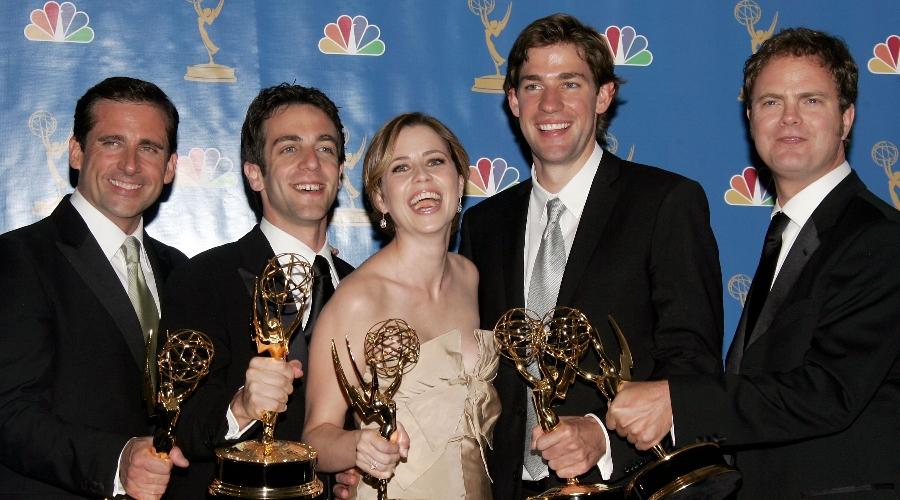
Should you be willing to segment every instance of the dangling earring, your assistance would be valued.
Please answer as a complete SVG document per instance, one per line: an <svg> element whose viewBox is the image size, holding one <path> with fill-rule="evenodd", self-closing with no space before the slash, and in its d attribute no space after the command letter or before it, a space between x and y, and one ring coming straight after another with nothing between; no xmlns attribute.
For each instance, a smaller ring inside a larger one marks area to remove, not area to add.
<svg viewBox="0 0 900 500"><path fill-rule="evenodd" d="M457 213L461 213L463 208L462 207L461 196L458 201L458 203L456 211Z"/></svg>
<svg viewBox="0 0 900 500"><path fill-rule="evenodd" d="M386 213L383 212L379 223L379 227L382 229L386 229L387 227L387 222L385 217Z"/></svg>

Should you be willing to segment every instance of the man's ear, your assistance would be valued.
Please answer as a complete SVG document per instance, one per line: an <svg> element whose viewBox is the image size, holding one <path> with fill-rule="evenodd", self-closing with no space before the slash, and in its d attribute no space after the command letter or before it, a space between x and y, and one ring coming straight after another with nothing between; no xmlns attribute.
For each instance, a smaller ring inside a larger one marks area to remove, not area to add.
<svg viewBox="0 0 900 500"><path fill-rule="evenodd" d="M253 191L260 192L264 190L264 186L262 170L259 165L249 162L245 162L243 167L244 175L246 176L249 185Z"/></svg>
<svg viewBox="0 0 900 500"><path fill-rule="evenodd" d="M69 166L76 170L80 170L82 166L84 154L83 150L79 142L74 137L70 137L68 144Z"/></svg>
<svg viewBox="0 0 900 500"><path fill-rule="evenodd" d="M517 118L520 116L519 104L515 88L512 88L507 91L507 99L508 105L513 115Z"/></svg>
<svg viewBox="0 0 900 500"><path fill-rule="evenodd" d="M168 184L172 182L175 176L176 172L178 157L177 153L173 152L167 162L165 169L163 181L164 181L164 184Z"/></svg>

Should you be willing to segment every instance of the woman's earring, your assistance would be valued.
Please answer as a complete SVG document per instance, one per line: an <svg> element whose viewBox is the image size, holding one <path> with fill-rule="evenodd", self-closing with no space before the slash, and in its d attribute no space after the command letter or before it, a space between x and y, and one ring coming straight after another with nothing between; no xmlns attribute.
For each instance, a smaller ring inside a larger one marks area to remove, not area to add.
<svg viewBox="0 0 900 500"><path fill-rule="evenodd" d="M456 208L457 213L461 213L463 208L462 207L461 196L458 201L457 210Z"/></svg>
<svg viewBox="0 0 900 500"><path fill-rule="evenodd" d="M385 216L386 215L383 211L379 224L379 227L382 229L386 229L387 227L387 222Z"/></svg>

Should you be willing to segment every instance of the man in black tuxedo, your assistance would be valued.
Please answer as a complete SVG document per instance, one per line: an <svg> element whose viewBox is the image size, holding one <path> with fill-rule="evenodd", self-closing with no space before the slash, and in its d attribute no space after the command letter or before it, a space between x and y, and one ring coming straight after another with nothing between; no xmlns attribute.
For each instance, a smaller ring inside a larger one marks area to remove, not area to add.
<svg viewBox="0 0 900 500"><path fill-rule="evenodd" d="M158 200L164 185L173 181L176 165L178 112L167 96L152 82L113 76L92 87L77 102L69 147L69 165L79 172L76 191L63 199L48 218L0 236L0 287L10 295L0 306L0 495L18 498L98 498L124 494L139 499L160 498L166 487L173 464L184 468L187 463L177 446L165 460L152 453L152 426L144 401L145 336L158 327L159 291L173 267L187 259L182 253L151 238L144 230L143 213Z"/></svg>
<svg viewBox="0 0 900 500"><path fill-rule="evenodd" d="M170 279L171 302L167 304L164 326L169 329L190 328L208 333L214 341L215 353L210 374L184 406L177 436L192 464L186 473L174 476L168 497L190 499L202 498L212 478L215 448L259 436L263 427L259 420L264 411L281 411L275 431L275 438L300 441L304 419L304 387L301 362L317 315L338 280L351 272L353 268L334 254L327 240L328 217L337 195L345 157L343 128L335 104L319 89L283 84L262 90L250 105L241 133L241 158L246 181L262 211L262 221L239 240L204 252L191 259ZM313 264L316 275L312 296L304 311L303 325L291 343L291 361L285 362L258 355L251 337L251 297L255 279L275 254L297 253Z"/></svg>
<svg viewBox="0 0 900 500"><path fill-rule="evenodd" d="M740 498L896 498L900 492L900 418L900 264L900 214L869 191L847 164L845 150L854 120L858 70L844 42L823 32L799 28L784 30L765 43L744 65L745 108L756 150L773 175L777 196L765 248L728 356L725 376L673 376L667 381L627 384L612 403L607 422L643 450L658 440L673 423L677 439L688 441L701 434L715 434L736 451L737 464L745 476Z"/></svg>
<svg viewBox="0 0 900 500"><path fill-rule="evenodd" d="M640 380L678 373L717 373L721 371L722 290L717 248L710 226L706 195L697 183L667 171L622 160L600 147L609 119L607 113L620 86L607 45L596 31L568 15L558 14L537 20L524 29L511 49L505 86L508 103L531 150L533 162L532 178L469 208L462 223L460 252L475 262L480 274L479 302L482 327L490 329L508 308L534 305L529 297L548 219L548 206L561 202L564 207L558 223L564 246L553 256L563 268L550 303L581 309L600 332L609 357L618 360L618 345L605 318L612 313L624 331L634 357L633 377ZM511 361L503 359L495 382L503 407L488 460L495 498L514 499L537 493L559 482L545 467L535 473L523 469L527 438L532 454L538 454L557 477L566 478L587 474L586 481L621 477L637 457L633 448L613 434L611 440L597 417L605 414L607 403L594 387L576 381L558 409L562 423L555 431L545 434L539 426L526 428L527 386ZM589 354L581 364L590 371L598 371L597 358Z"/></svg>

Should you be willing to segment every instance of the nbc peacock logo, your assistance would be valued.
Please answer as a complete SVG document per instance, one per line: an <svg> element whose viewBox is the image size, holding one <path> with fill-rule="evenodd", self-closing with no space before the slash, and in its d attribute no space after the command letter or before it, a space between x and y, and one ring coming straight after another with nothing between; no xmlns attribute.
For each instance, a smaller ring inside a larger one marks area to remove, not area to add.
<svg viewBox="0 0 900 500"><path fill-rule="evenodd" d="M885 42L876 44L873 49L874 56L868 62L868 68L871 73L878 74L887 74L900 75L900 36L893 34L888 36Z"/></svg>
<svg viewBox="0 0 900 500"><path fill-rule="evenodd" d="M602 36L606 39L609 49L614 59L615 65L630 66L648 66L652 63L653 57L652 53L647 48L649 44L648 39L643 35L639 35L632 26L620 27L613 25L606 28Z"/></svg>
<svg viewBox="0 0 900 500"><path fill-rule="evenodd" d="M519 179L519 174L518 170L507 165L506 159L496 158L492 160L483 157L478 160L474 166L469 166L470 173L465 192L466 196L484 198L492 196L518 183Z"/></svg>
<svg viewBox="0 0 900 500"><path fill-rule="evenodd" d="M90 20L87 13L78 10L74 3L70 2L59 3L52 0L46 2L42 8L33 10L30 16L30 23L24 28L24 36L31 41L66 43L90 43L94 38L94 30L88 26Z"/></svg>
<svg viewBox="0 0 900 500"><path fill-rule="evenodd" d="M324 28L324 37L319 40L318 47L323 54L370 56L382 56L385 51L385 43L380 39L381 33L380 29L377 25L371 24L365 16L359 15L352 18L347 15L341 15L335 22L329 23Z"/></svg>
<svg viewBox="0 0 900 500"><path fill-rule="evenodd" d="M193 147L187 156L179 156L176 171L176 184L181 187L210 188L229 188L239 184L238 176L234 167L234 163L230 158L223 156L217 148L203 148Z"/></svg>
<svg viewBox="0 0 900 500"><path fill-rule="evenodd" d="M774 200L768 189L761 184L756 167L749 166L744 168L741 174L732 176L730 180L730 188L725 192L724 197L725 202L730 205L770 207L774 205Z"/></svg>

